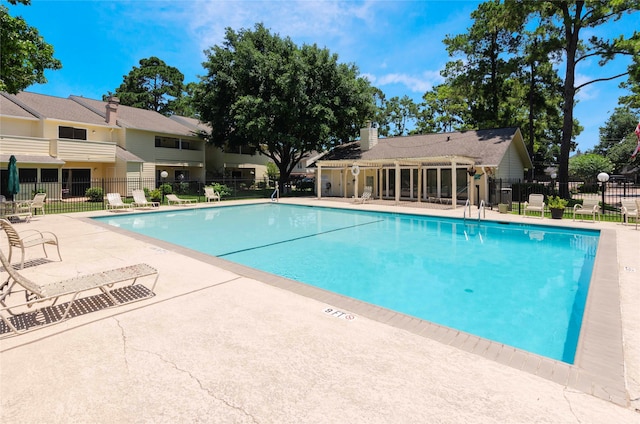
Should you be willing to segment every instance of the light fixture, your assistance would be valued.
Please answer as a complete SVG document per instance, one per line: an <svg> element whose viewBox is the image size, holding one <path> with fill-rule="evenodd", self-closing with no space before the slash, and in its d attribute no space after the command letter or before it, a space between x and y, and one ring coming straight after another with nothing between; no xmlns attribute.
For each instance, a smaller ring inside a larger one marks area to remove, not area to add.
<svg viewBox="0 0 640 424"><path fill-rule="evenodd" d="M602 183L605 183L610 180L608 179L610 178L608 174L604 172L600 172L597 177L598 181Z"/></svg>
<svg viewBox="0 0 640 424"><path fill-rule="evenodd" d="M610 179L609 175L605 172L600 172L597 176L598 181L601 183L602 187L601 191L602 195L602 214L606 214L605 200L605 196L606 182Z"/></svg>
<svg viewBox="0 0 640 424"><path fill-rule="evenodd" d="M168 172L166 170L162 170L160 174L161 178L163 178L163 179L168 177Z"/></svg>
<svg viewBox="0 0 640 424"><path fill-rule="evenodd" d="M555 172L551 174L551 177L554 181L557 177L557 174Z"/></svg>

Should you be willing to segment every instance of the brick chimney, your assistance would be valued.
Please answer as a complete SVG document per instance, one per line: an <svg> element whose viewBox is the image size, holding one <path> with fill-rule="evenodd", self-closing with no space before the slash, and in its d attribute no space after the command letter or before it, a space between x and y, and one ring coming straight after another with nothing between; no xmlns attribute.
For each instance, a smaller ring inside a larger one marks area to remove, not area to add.
<svg viewBox="0 0 640 424"><path fill-rule="evenodd" d="M365 151L370 149L375 146L378 142L378 129L372 126L372 121L367 121L364 128L360 128L360 147L361 151Z"/></svg>
<svg viewBox="0 0 640 424"><path fill-rule="evenodd" d="M116 125L117 121L117 109L120 102L117 97L110 96L107 101L106 110L106 122L110 125Z"/></svg>

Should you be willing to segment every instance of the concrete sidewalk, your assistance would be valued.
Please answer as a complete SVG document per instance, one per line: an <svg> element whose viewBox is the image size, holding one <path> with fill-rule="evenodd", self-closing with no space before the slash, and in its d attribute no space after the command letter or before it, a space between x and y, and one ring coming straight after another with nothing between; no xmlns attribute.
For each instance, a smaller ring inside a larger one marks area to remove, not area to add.
<svg viewBox="0 0 640 424"><path fill-rule="evenodd" d="M143 261L159 269L160 275L154 299L80 316L54 326L0 341L0 421L4 423L98 423L157 422L314 423L350 422L367 423L531 423L640 423L640 318L637 306L640 300L640 230L618 224L575 223L584 227L604 226L616 231L628 404L622 406L393 326L357 315L355 320L345 320L323 312L334 305L321 299L302 296L234 271L233 267L157 243L109 229L84 219L88 214L40 216L28 224L16 224L18 230L34 228L56 232L60 240L63 261L28 267L22 273L29 278L51 280ZM305 204L335 206L328 201L296 200ZM423 213L463 216L461 210ZM27 259L42 256L41 250L29 249ZM486 218L523 220L523 217L495 215ZM6 240L0 235L0 245L5 250ZM525 220L536 225L540 220Z"/></svg>

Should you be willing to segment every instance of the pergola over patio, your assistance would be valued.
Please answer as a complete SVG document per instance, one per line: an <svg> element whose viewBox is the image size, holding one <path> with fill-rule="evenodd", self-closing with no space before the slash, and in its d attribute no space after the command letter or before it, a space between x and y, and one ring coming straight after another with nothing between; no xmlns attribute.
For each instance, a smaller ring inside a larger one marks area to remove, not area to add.
<svg viewBox="0 0 640 424"><path fill-rule="evenodd" d="M417 201L422 201L422 170L428 168L451 169L452 205L455 209L457 202L457 176L455 171L461 166L468 167L473 170L479 163L478 159L472 157L456 155L408 158L360 159L324 160L316 162L317 170L317 179L316 179L318 198L322 197L321 183L323 169L336 170L341 170L343 182L342 186L343 196L347 198L347 179L350 173L355 180L354 187L354 196L358 198L359 179L361 175L366 176L367 170L375 170L374 176L379 198L383 197L382 173L386 169L395 169L395 188L394 194L396 203L400 201L401 168L414 168L418 170L417 190L418 194ZM467 188L472 199L471 192L474 186L467 179Z"/></svg>

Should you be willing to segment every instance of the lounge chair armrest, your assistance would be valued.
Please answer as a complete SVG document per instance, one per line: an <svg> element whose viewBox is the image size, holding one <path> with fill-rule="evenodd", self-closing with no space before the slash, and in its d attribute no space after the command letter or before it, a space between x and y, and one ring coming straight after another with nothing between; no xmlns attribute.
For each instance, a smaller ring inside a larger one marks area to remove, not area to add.
<svg viewBox="0 0 640 424"><path fill-rule="evenodd" d="M30 238L36 236L41 236L42 232L38 230L34 229L27 229L29 230L25 230L18 232L18 234L21 239Z"/></svg>
<svg viewBox="0 0 640 424"><path fill-rule="evenodd" d="M575 204L573 210L574 208L574 212L575 211L582 208L582 205L580 204Z"/></svg>

